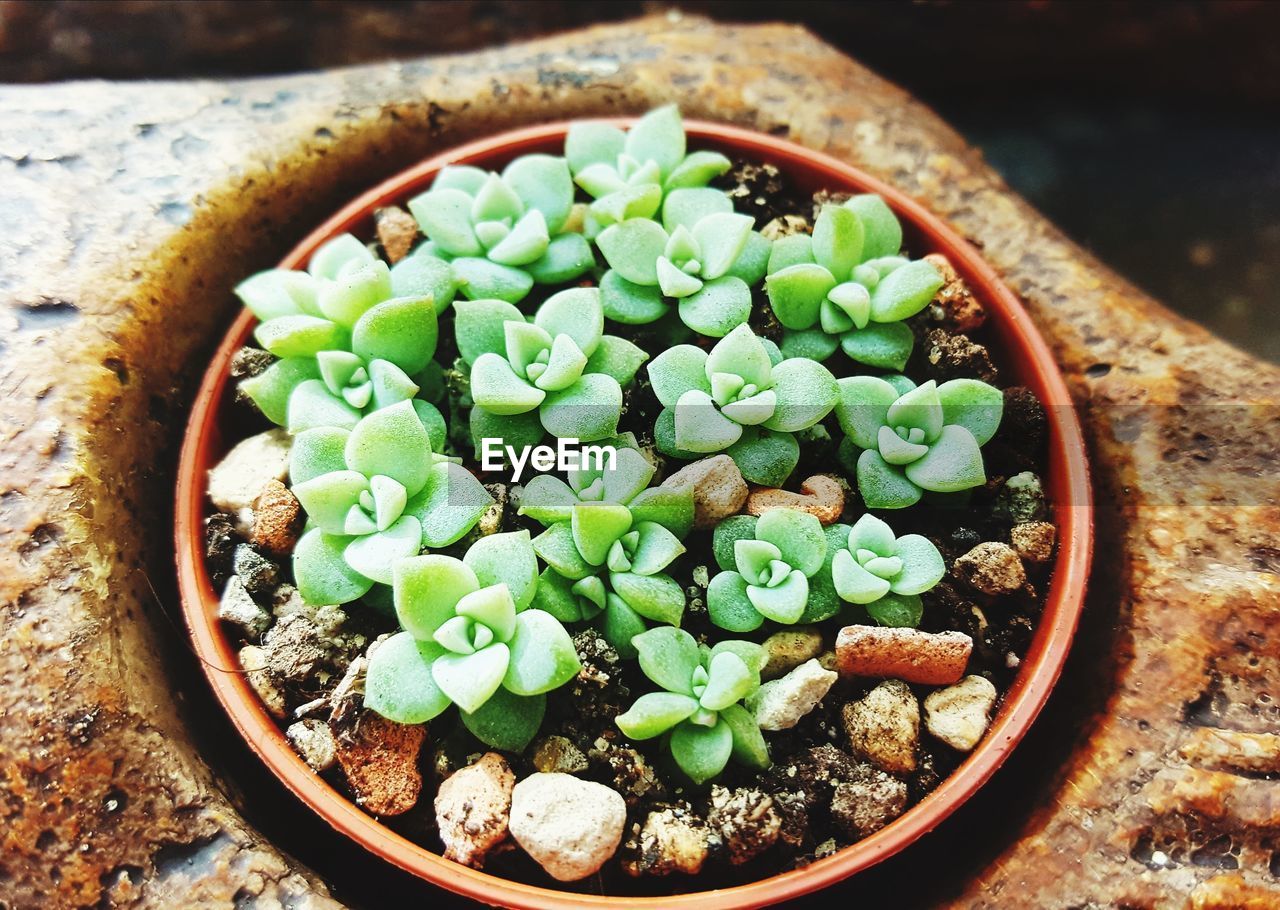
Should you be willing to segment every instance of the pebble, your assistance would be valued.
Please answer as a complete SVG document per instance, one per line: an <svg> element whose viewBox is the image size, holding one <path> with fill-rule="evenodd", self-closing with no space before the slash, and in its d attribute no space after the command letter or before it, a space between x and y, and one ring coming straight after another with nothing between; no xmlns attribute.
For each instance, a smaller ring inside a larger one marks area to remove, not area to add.
<svg viewBox="0 0 1280 910"><path fill-rule="evenodd" d="M423 780L418 767L418 756L426 737L426 728L421 725L405 725L392 722L371 711L364 711L346 735L337 734L337 759L356 797L356 802L374 815L389 816L403 814L415 805L421 792Z"/></svg>
<svg viewBox="0 0 1280 910"><path fill-rule="evenodd" d="M259 605L249 594L239 576L233 574L228 580L220 601L217 615L219 619L233 624L239 627L247 639L256 640L265 632L272 622L272 615Z"/></svg>
<svg viewBox="0 0 1280 910"><path fill-rule="evenodd" d="M239 540L236 530L233 516L223 513L218 513L207 517L205 525L205 551L207 564L215 582L221 582L230 575L234 550Z"/></svg>
<svg viewBox="0 0 1280 910"><path fill-rule="evenodd" d="M936 294L928 309L929 319L953 332L970 333L981 327L986 321L986 312L982 305L973 295L950 261L943 254L933 253L922 257L937 268L945 284Z"/></svg>
<svg viewBox="0 0 1280 910"><path fill-rule="evenodd" d="M930 633L915 629L857 625L842 628L837 637L836 652L839 673L844 676L898 679L909 683L929 685L951 685L962 677L973 648L973 640L966 634L954 631Z"/></svg>
<svg viewBox="0 0 1280 910"><path fill-rule="evenodd" d="M1034 473L1027 471L1009 477L997 493L993 509L994 515L1016 524L1043 520L1047 514L1045 498L1040 478Z"/></svg>
<svg viewBox="0 0 1280 910"><path fill-rule="evenodd" d="M845 500L844 488L836 477L829 475L814 475L802 481L797 492L774 488L758 487L751 492L746 502L746 510L749 514L759 516L772 509L787 508L807 512L818 518L823 525L830 525L839 520L844 510Z"/></svg>
<svg viewBox="0 0 1280 910"><path fill-rule="evenodd" d="M285 695L268 670L267 652L262 647L248 645L239 650L239 659L247 680L270 714L279 719L283 719L287 712L287 707Z"/></svg>
<svg viewBox="0 0 1280 910"><path fill-rule="evenodd" d="M989 351L983 345L976 343L965 334L954 334L942 328L934 328L926 333L922 347L924 354L923 370L925 377L933 379L940 383L957 378L976 378L991 385L998 382L998 372L991 359Z"/></svg>
<svg viewBox="0 0 1280 910"><path fill-rule="evenodd" d="M281 481L272 479L266 483L254 503L251 541L257 547L276 556L287 556L291 554L299 536L304 518L299 500Z"/></svg>
<svg viewBox="0 0 1280 910"><path fill-rule="evenodd" d="M588 758L568 737L553 735L544 738L535 743L531 760L534 767L540 772L551 773L555 772L573 774L585 771L589 768Z"/></svg>
<svg viewBox="0 0 1280 910"><path fill-rule="evenodd" d="M996 596L1011 594L1021 590L1027 581L1024 566L1016 551L1007 544L991 541L979 544L967 553L957 559L953 565L953 574L974 589L987 595Z"/></svg>
<svg viewBox="0 0 1280 910"><path fill-rule="evenodd" d="M404 209L394 206L376 209L374 213L375 228L378 240L386 253L388 262L393 265L408 255L418 238L419 230L416 220Z"/></svg>
<svg viewBox="0 0 1280 910"><path fill-rule="evenodd" d="M761 678L765 680L776 679L807 661L820 656L823 649L822 635L815 626L795 626L770 635L763 643L766 654L766 659L761 671Z"/></svg>
<svg viewBox="0 0 1280 910"><path fill-rule="evenodd" d="M287 475L292 437L284 430L276 428L245 439L236 445L208 474L208 492L211 500L219 510L235 514L250 508L269 480L283 481Z"/></svg>
<svg viewBox="0 0 1280 910"><path fill-rule="evenodd" d="M624 846L623 870L634 878L644 875L665 876L674 873L693 875L700 873L709 851L706 823L685 805L677 805L650 812L639 829Z"/></svg>
<svg viewBox="0 0 1280 910"><path fill-rule="evenodd" d="M246 590L255 597L266 597L272 594L278 585L280 573L279 567L248 544L238 544L235 549L232 561L233 572L241 579Z"/></svg>
<svg viewBox="0 0 1280 910"><path fill-rule="evenodd" d="M560 881L577 881L595 873L615 854L621 841L626 817L626 805L621 795L607 786L565 774L538 772L516 783L512 797L510 831L517 843L554 878Z"/></svg>
<svg viewBox="0 0 1280 910"><path fill-rule="evenodd" d="M1039 564L1047 563L1052 557L1056 540L1056 527L1048 522L1036 521L1017 524L1011 530L1011 541L1014 549L1022 560Z"/></svg>
<svg viewBox="0 0 1280 910"><path fill-rule="evenodd" d="M445 846L444 857L472 868L482 868L489 852L507 837L515 776L506 761L498 753L488 752L474 763L454 773L441 783L434 801L435 814L440 837Z"/></svg>
<svg viewBox="0 0 1280 910"><path fill-rule="evenodd" d="M910 688L900 680L888 680L877 685L862 699L848 703L843 707L842 716L852 753L886 771L903 774L916 771L920 727L920 706Z"/></svg>
<svg viewBox="0 0 1280 910"><path fill-rule="evenodd" d="M282 683L288 686L303 687L312 681L317 671L327 660L329 655L323 643L320 631L305 613L293 613L281 619L264 634L262 645L266 652L267 664L273 675Z"/></svg>
<svg viewBox="0 0 1280 910"><path fill-rule="evenodd" d="M854 779L840 782L835 788L830 809L833 821L850 836L857 839L866 837L882 828L901 814L906 807L908 795L907 785L899 779L868 765L862 765Z"/></svg>
<svg viewBox="0 0 1280 910"><path fill-rule="evenodd" d="M792 728L818 705L839 677L836 673L823 668L816 659L810 659L781 678L764 683L756 692L747 699L746 706L754 714L760 729L767 731L778 731Z"/></svg>
<svg viewBox="0 0 1280 910"><path fill-rule="evenodd" d="M717 785L712 788L707 822L732 865L744 864L770 848L778 840L782 825L782 818L775 808L773 798L757 789L751 788L728 789Z"/></svg>
<svg viewBox="0 0 1280 910"><path fill-rule="evenodd" d="M990 722L990 715L997 698L997 692L993 684L982 676L970 675L957 684L931 693L924 701L926 727L930 734L958 751L965 752L972 750L985 733Z"/></svg>
<svg viewBox="0 0 1280 910"><path fill-rule="evenodd" d="M737 465L730 456L722 454L691 463L667 478L661 486L676 489L692 487L695 513L694 527L701 529L712 528L722 520L739 512L747 500L748 488Z"/></svg>
<svg viewBox="0 0 1280 910"><path fill-rule="evenodd" d="M286 731L286 737L294 749L312 769L318 773L324 772L334 765L336 758L337 742L327 723L317 719L309 718L291 724Z"/></svg>

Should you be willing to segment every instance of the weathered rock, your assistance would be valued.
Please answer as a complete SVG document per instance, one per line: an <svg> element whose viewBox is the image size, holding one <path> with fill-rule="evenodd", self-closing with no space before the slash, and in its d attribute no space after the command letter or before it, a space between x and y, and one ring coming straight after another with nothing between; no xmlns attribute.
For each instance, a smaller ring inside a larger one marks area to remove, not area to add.
<svg viewBox="0 0 1280 910"><path fill-rule="evenodd" d="M851 837L858 839L863 838L879 830L902 813L906 807L908 789L904 782L882 771L863 765L853 780L841 781L835 788L830 809L833 821Z"/></svg>
<svg viewBox="0 0 1280 910"><path fill-rule="evenodd" d="M240 648L239 655L240 663L246 675L246 679L270 714L279 719L283 719L287 713L287 701L284 693L268 669L267 652L261 647L250 645Z"/></svg>
<svg viewBox="0 0 1280 910"><path fill-rule="evenodd" d="M848 703L843 707L842 718L852 753L886 771L905 774L914 771L917 765L916 752L919 744L920 708L914 693L901 680L888 680L876 686L862 699Z"/></svg>
<svg viewBox="0 0 1280 910"><path fill-rule="evenodd" d="M744 864L767 850L778 840L782 825L782 818L774 806L774 798L757 789L743 788L732 790L719 786L713 786L709 803L707 823L728 859L734 865Z"/></svg>
<svg viewBox="0 0 1280 910"><path fill-rule="evenodd" d="M811 476L800 483L799 493L781 489L760 487L753 489L746 502L746 511L750 514L759 516L772 509L786 508L804 511L817 517L823 525L830 525L839 520L844 510L845 502L844 487L836 477L823 474Z"/></svg>
<svg viewBox="0 0 1280 910"><path fill-rule="evenodd" d="M217 513L207 518L205 524L205 546L206 566L215 584L219 584L231 574L234 550L240 539L233 516L225 513Z"/></svg>
<svg viewBox="0 0 1280 910"><path fill-rule="evenodd" d="M452 774L441 783L433 802L439 835L445 846L444 857L475 868L483 868L487 854L507 837L515 775L501 755L489 752L474 763Z"/></svg>
<svg viewBox="0 0 1280 910"><path fill-rule="evenodd" d="M692 462L667 478L662 485L674 489L692 488L695 512L694 527L703 529L712 528L723 519L740 511L748 498L748 487L738 467L731 457L722 454Z"/></svg>
<svg viewBox="0 0 1280 910"><path fill-rule="evenodd" d="M273 555L281 557L290 555L299 536L305 518L299 500L281 481L273 479L266 483L253 505L252 542L255 546Z"/></svg>
<svg viewBox="0 0 1280 910"><path fill-rule="evenodd" d="M595 741L588 755L590 762L600 768L600 772L611 780L614 789L622 795L628 806L635 806L643 799L663 799L666 795L666 786L642 754L633 748L612 743L602 737Z"/></svg>
<svg viewBox="0 0 1280 910"><path fill-rule="evenodd" d="M246 638L255 641L265 632L272 622L272 615L257 603L248 593L239 575L232 575L228 580L222 596L219 602L218 615L219 619L238 626Z"/></svg>
<svg viewBox="0 0 1280 910"><path fill-rule="evenodd" d="M708 854L708 833L706 823L686 805L681 804L651 811L646 817L642 826L636 826L635 832L622 849L622 869L634 878L644 875L664 876L676 873L695 875L701 871Z"/></svg>
<svg viewBox="0 0 1280 910"><path fill-rule="evenodd" d="M944 281L943 287L936 294L927 311L930 322L940 325L951 332L969 334L980 328L986 322L986 312L980 301L976 299L947 257L939 253L932 253L922 257L937 268Z"/></svg>
<svg viewBox="0 0 1280 910"><path fill-rule="evenodd" d="M263 642L267 663L274 677L288 686L301 688L313 682L316 672L329 660L329 654L323 643L320 631L309 617L302 613L293 613L279 620L264 637Z"/></svg>
<svg viewBox="0 0 1280 910"><path fill-rule="evenodd" d="M558 735L551 735L536 741L532 753L531 762L538 771L548 773L555 772L573 774L587 770L589 766L587 756L568 738Z"/></svg>
<svg viewBox="0 0 1280 910"><path fill-rule="evenodd" d="M1035 521L1042 521L1047 515L1046 501L1040 478L1034 473L1027 471L1008 478L997 492L993 512L995 516L1016 524Z"/></svg>
<svg viewBox="0 0 1280 910"><path fill-rule="evenodd" d="M761 670L761 679L766 680L774 680L809 660L819 657L823 649L822 633L814 626L794 626L777 632L769 636L762 644L766 654L766 661Z"/></svg>
<svg viewBox="0 0 1280 910"><path fill-rule="evenodd" d="M337 744L336 739L326 722L313 718L307 718L291 724L286 730L286 737L295 750L313 770L319 773L327 770L336 763Z"/></svg>
<svg viewBox="0 0 1280 910"><path fill-rule="evenodd" d="M395 264L409 254L419 237L419 230L416 220L405 210L397 206L388 206L376 210L374 214L375 229L378 241L381 245L389 262Z"/></svg>
<svg viewBox="0 0 1280 910"><path fill-rule="evenodd" d="M811 659L780 678L762 684L760 688L748 698L746 705L753 713L760 728L767 731L790 729L817 706L838 678L837 673L824 669L816 659Z"/></svg>
<svg viewBox="0 0 1280 910"><path fill-rule="evenodd" d="M279 566L264 556L248 544L240 544L235 547L232 566L234 573L239 576L248 592L256 598L265 598L271 595L279 583L280 573Z"/></svg>
<svg viewBox="0 0 1280 910"><path fill-rule="evenodd" d="M974 589L987 595L996 596L1011 594L1020 590L1026 583L1025 569L1017 553L1011 546L998 542L988 541L979 544L967 553L957 559L953 565L953 574Z"/></svg>
<svg viewBox="0 0 1280 910"><path fill-rule="evenodd" d="M276 428L245 439L234 446L215 467L208 472L208 494L217 509L234 514L246 509L250 509L268 481L283 481L287 475L291 438L285 430Z"/></svg>
<svg viewBox="0 0 1280 910"><path fill-rule="evenodd" d="M416 804L422 789L422 776L418 769L418 756L426 737L425 726L397 724L371 711L364 711L349 730L335 730L338 762L356 796L356 802L374 815L393 816L406 812Z"/></svg>
<svg viewBox="0 0 1280 910"><path fill-rule="evenodd" d="M973 640L967 635L957 632L929 633L914 629L854 625L843 628L837 635L836 657L839 674L849 677L887 678L928 685L947 685L958 681L963 674L973 647Z"/></svg>
<svg viewBox="0 0 1280 910"><path fill-rule="evenodd" d="M981 676L971 675L952 686L930 693L924 700L926 726L930 734L958 751L970 752L982 738L990 722L990 715L997 698L997 691L991 682Z"/></svg>
<svg viewBox="0 0 1280 910"><path fill-rule="evenodd" d="M954 334L943 329L933 329L926 333L923 346L924 354L923 369L928 377L940 383L958 378L974 378L993 385L998 381L998 372L991 359L990 353L986 347L975 342L965 334Z"/></svg>
<svg viewBox="0 0 1280 910"><path fill-rule="evenodd" d="M621 795L604 785L563 774L547 774L538 772L517 783L512 794L510 829L512 837L549 875L560 881L577 881L598 871L616 851L621 840L626 817L626 805Z"/></svg>
<svg viewBox="0 0 1280 910"><path fill-rule="evenodd" d="M1013 548L1020 558L1026 562L1041 564L1048 562L1052 559L1056 538L1056 528L1052 523L1035 521L1015 525L1011 530L1011 541Z"/></svg>

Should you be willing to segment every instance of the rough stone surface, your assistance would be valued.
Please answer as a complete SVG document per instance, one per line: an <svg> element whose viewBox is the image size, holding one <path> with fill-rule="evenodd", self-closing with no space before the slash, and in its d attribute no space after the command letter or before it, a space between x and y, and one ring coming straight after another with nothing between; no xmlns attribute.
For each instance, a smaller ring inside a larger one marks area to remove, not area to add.
<svg viewBox="0 0 1280 910"><path fill-rule="evenodd" d="M136 907L337 906L296 855L369 903L437 893L403 884L288 801L244 817L219 786L219 775L253 760L232 735L191 735L219 712L156 601L173 604L171 528L137 519L170 499L175 446L200 366L237 307L228 288L242 276L270 264L347 198L420 158L501 128L571 116L631 113L674 100L691 116L731 121L826 151L900 187L977 244L1044 334L1079 406L1096 486L1097 556L1073 657L1031 736L967 807L907 852L832 894L976 908L1000 900L1028 907L1113 906L1267 906L1280 892L1271 864L1276 783L1249 770L1277 724L1280 483L1274 472L1280 373L1169 313L1079 249L1006 188L979 156L925 107L798 28L718 26L660 17L483 53L247 82L80 84L0 88L6 139L0 158L0 211L27 213L4 235L6 271L0 292L0 628L0 734L6 762L0 793L7 848L0 897L11 906L77 907L130 902ZM1190 856L1225 834L1235 862L1153 864L1151 849Z"/></svg>
<svg viewBox="0 0 1280 910"><path fill-rule="evenodd" d="M253 505L252 544L273 555L281 557L290 555L299 536L304 519L300 503L297 498L281 481L272 479L265 484Z"/></svg>
<svg viewBox="0 0 1280 910"><path fill-rule="evenodd" d="M862 838L876 832L902 813L906 805L908 791L905 782L882 771L863 766L860 772L853 780L843 781L836 786L831 800L831 814L834 821L851 837Z"/></svg>
<svg viewBox="0 0 1280 910"><path fill-rule="evenodd" d="M273 617L250 596L239 576L234 574L228 580L219 603L218 615L219 619L237 626L246 638L256 641L271 623Z"/></svg>
<svg viewBox="0 0 1280 910"><path fill-rule="evenodd" d="M576 881L595 873L615 853L620 843L626 818L626 805L620 794L604 785L563 774L548 774L538 772L516 784L512 798L510 829L512 837L549 875L560 881Z"/></svg>
<svg viewBox="0 0 1280 910"><path fill-rule="evenodd" d="M356 802L374 815L391 816L402 814L415 805L421 792L423 780L418 767L418 756L425 740L426 730L423 725L406 725L394 723L370 711L362 712L350 730L336 731L338 762L357 797Z"/></svg>
<svg viewBox="0 0 1280 910"><path fill-rule="evenodd" d="M811 659L792 670L780 678L765 683L747 700L746 705L754 714L760 729L768 731L778 731L792 728L819 704L838 678L838 673L824 669L816 659Z"/></svg>
<svg viewBox="0 0 1280 910"><path fill-rule="evenodd" d="M307 764L317 773L326 771L336 763L337 745L336 739L326 722L313 718L308 718L291 724L286 730L286 735L290 743Z"/></svg>
<svg viewBox="0 0 1280 910"><path fill-rule="evenodd" d="M547 773L556 772L573 774L582 772L588 769L589 763L586 755L568 738L558 735L551 735L535 742L532 752L531 762L538 771Z"/></svg>
<svg viewBox="0 0 1280 910"><path fill-rule="evenodd" d="M701 871L709 852L707 824L686 805L677 805L650 812L622 848L622 867L627 874L637 877L644 875L663 876L679 873L692 876Z"/></svg>
<svg viewBox="0 0 1280 910"><path fill-rule="evenodd" d="M1047 513L1044 491L1040 479L1034 472L1025 471L1008 478L997 493L994 514L1009 521L1016 523L1044 520Z"/></svg>
<svg viewBox="0 0 1280 910"><path fill-rule="evenodd" d="M819 657L823 650L823 643L821 633L815 626L795 626L777 632L766 638L762 645L766 653L766 661L761 670L761 678L767 681L778 678L809 660Z"/></svg>
<svg viewBox="0 0 1280 910"><path fill-rule="evenodd" d="M981 739L990 722L990 716L997 698L997 691L991 682L981 676L971 675L952 686L930 693L924 701L926 727L930 734L958 751L967 752L972 750Z"/></svg>
<svg viewBox="0 0 1280 910"><path fill-rule="evenodd" d="M250 508L269 481L283 481L287 475L291 438L285 430L276 428L245 439L232 448L209 473L208 488L210 499L218 509L233 514Z"/></svg>
<svg viewBox="0 0 1280 910"><path fill-rule="evenodd" d="M772 509L787 508L808 512L818 518L823 525L830 525L839 520L845 508L845 497L844 488L838 479L831 475L814 475L801 482L798 492L774 488L758 487L753 490L747 499L746 511L750 514L759 516Z"/></svg>
<svg viewBox="0 0 1280 910"><path fill-rule="evenodd" d="M260 647L249 645L239 650L239 660L248 681L270 714L279 719L283 719L287 713L286 696L268 669L268 652Z"/></svg>
<svg viewBox="0 0 1280 910"><path fill-rule="evenodd" d="M976 298L945 255L938 253L932 253L922 257L937 268L945 283L931 302L927 311L930 322L941 325L952 332L971 333L979 329L986 321L986 310Z"/></svg>
<svg viewBox="0 0 1280 910"><path fill-rule="evenodd" d="M1035 521L1015 525L1010 531L1012 546L1023 561L1039 564L1046 563L1052 558L1056 539L1056 527L1048 522Z"/></svg>
<svg viewBox="0 0 1280 910"><path fill-rule="evenodd" d="M434 803L435 814L440 837L445 846L444 857L475 868L482 868L487 854L507 837L508 827L515 776L506 762L499 754L489 752L474 763L452 774L440 784Z"/></svg>
<svg viewBox="0 0 1280 910"><path fill-rule="evenodd" d="M694 527L702 529L712 528L723 519L740 511L748 498L748 487L738 467L731 457L722 454L690 463L664 480L663 486L680 489L692 486L695 511Z"/></svg>
<svg viewBox="0 0 1280 910"><path fill-rule="evenodd" d="M235 574L240 577L246 590L253 596L261 598L269 597L280 583L280 570L277 564L268 559L248 544L238 544L234 550L232 568Z"/></svg>
<svg viewBox="0 0 1280 910"><path fill-rule="evenodd" d="M713 786L710 799L707 822L729 861L736 866L746 863L770 848L778 839L782 826L782 819L775 807L773 798L757 789L741 788L732 790L719 786Z"/></svg>
<svg viewBox="0 0 1280 910"><path fill-rule="evenodd" d="M915 695L906 684L899 680L890 680L879 684L862 699L848 703L842 708L842 720L854 755L870 762L883 770L896 773L910 773L916 769L920 729L920 707Z"/></svg>
<svg viewBox="0 0 1280 910"><path fill-rule="evenodd" d="M390 263L395 264L407 255L420 237L419 228L415 219L405 210L395 206L378 209L374 214L377 237Z"/></svg>
<svg viewBox="0 0 1280 910"><path fill-rule="evenodd" d="M838 673L848 677L890 678L926 685L948 685L960 680L973 649L973 641L969 636L959 632L928 633L916 629L855 625L843 628L837 635L836 658Z"/></svg>
<svg viewBox="0 0 1280 910"><path fill-rule="evenodd" d="M1011 546L998 542L988 541L979 544L954 562L953 571L956 576L976 590L992 596L1011 594L1021 589L1026 582L1025 569L1017 552Z"/></svg>

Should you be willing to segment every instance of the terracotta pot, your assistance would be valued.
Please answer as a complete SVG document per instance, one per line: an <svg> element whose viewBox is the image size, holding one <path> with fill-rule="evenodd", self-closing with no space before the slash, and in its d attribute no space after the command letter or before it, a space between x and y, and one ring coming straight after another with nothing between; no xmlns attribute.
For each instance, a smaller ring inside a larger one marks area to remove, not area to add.
<svg viewBox="0 0 1280 910"><path fill-rule="evenodd" d="M654 898L625 897L626 904L704 909L757 907L795 898L844 879L900 851L943 821L988 780L1031 726L1060 674L1082 608L1092 551L1092 503L1085 447L1065 383L1048 349L1024 309L975 250L935 216L897 190L833 158L766 135L713 123L687 122L691 145L778 165L800 189L880 193L900 217L911 253L944 252L990 313L987 327L1007 380L1030 387L1045 405L1049 420L1049 465L1046 484L1060 543L1044 611L1015 683L1007 692L986 736L959 768L924 799L878 833L804 868L737 887ZM197 654L215 694L250 747L287 787L335 829L375 854L428 881L484 903L529 908L614 905L618 898L566 892L512 881L455 864L387 828L311 771L290 746L239 670L236 650L215 616L219 599L204 565L205 472L222 457L235 433L230 419L228 369L233 353L248 341L255 321L247 310L237 318L211 361L196 396L181 453L176 500L176 551L183 608ZM306 237L279 265L300 269L323 242L344 231L365 238L373 236L373 210L402 202L428 188L440 167L453 162L498 169L517 154L561 151L567 123L528 127L475 142L422 162L355 199ZM697 877L671 884L695 889Z"/></svg>

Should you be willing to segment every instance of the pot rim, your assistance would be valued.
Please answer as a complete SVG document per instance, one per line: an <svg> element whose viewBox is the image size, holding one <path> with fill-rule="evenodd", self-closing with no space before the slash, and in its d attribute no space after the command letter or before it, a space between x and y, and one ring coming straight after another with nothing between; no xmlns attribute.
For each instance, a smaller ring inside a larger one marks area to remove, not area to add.
<svg viewBox="0 0 1280 910"><path fill-rule="evenodd" d="M1044 610L1019 673L979 745L938 787L883 829L808 866L730 888L647 897L582 894L510 880L454 863L391 830L324 781L299 758L249 685L216 615L219 597L206 570L204 556L205 477L222 442L218 426L232 355L247 341L255 321L247 309L240 313L210 361L194 400L181 451L176 492L175 538L179 588L184 616L204 672L217 698L250 748L289 790L334 828L374 854L427 881L486 904L527 908L604 907L620 901L647 907L717 909L758 907L793 899L834 884L901 851L945 820L991 777L1030 728L1061 673L1083 606L1093 548L1093 507L1086 449L1074 406L1051 352L1018 299L972 246L935 215L901 191L829 155L754 131L707 121L686 120L689 139L771 163L818 185L880 194L931 252L943 252L986 307L996 343L1020 383L1033 389L1046 409L1049 426L1049 464L1046 481L1058 534L1058 550ZM424 189L442 165L458 163L496 163L526 152L544 150L563 137L571 120L507 130L425 159L358 196L306 236L280 263L281 268L299 268L320 244L336 234L371 227L373 211ZM636 118L591 118L625 127Z"/></svg>

